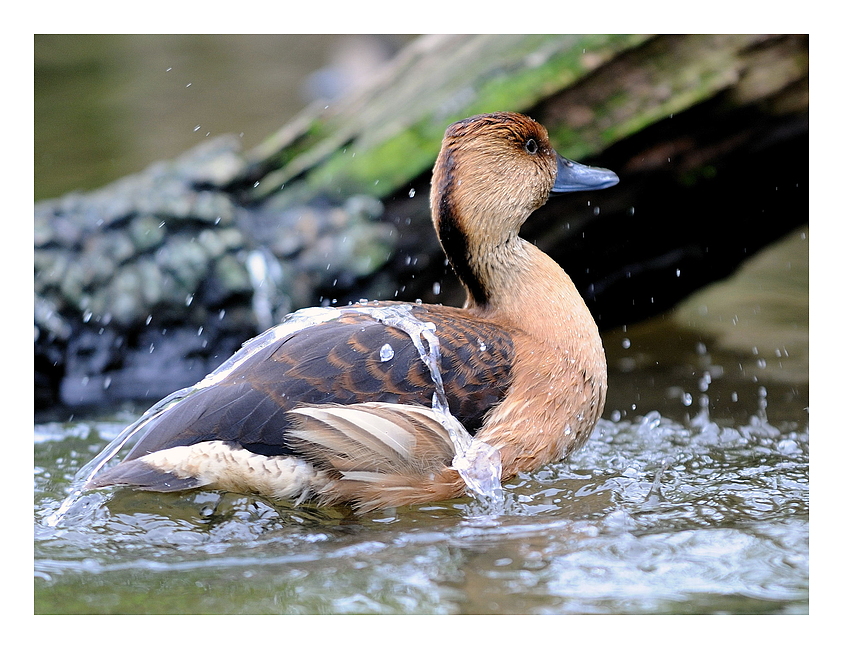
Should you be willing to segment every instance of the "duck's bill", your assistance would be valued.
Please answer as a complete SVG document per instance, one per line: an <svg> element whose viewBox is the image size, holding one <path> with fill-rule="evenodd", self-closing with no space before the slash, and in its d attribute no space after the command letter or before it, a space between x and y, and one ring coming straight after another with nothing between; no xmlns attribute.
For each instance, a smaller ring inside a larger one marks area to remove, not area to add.
<svg viewBox="0 0 843 649"><path fill-rule="evenodd" d="M551 190L551 194L555 194L580 191L605 189L619 183L619 177L613 172L607 169L587 166L567 159L557 154L557 173L555 183Z"/></svg>

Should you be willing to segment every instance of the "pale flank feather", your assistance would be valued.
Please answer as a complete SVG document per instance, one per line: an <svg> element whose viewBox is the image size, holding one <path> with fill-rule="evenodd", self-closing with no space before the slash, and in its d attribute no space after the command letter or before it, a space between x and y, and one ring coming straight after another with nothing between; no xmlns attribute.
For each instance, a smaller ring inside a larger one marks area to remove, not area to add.
<svg viewBox="0 0 843 649"><path fill-rule="evenodd" d="M206 486L241 493L257 493L280 499L303 499L312 492L316 492L329 481L328 477L301 458L285 456L263 456L225 442L213 441L161 450L118 465L100 475L91 483L91 487L126 484L142 489L165 492Z"/></svg>
<svg viewBox="0 0 843 649"><path fill-rule="evenodd" d="M449 436L428 407L370 402L352 405L301 406L289 412L294 426L285 434L288 444L319 468L333 474L337 477L321 490L323 502L353 500L362 512L382 506L411 504L454 497L463 493L465 486L458 474L450 467L455 451Z"/></svg>

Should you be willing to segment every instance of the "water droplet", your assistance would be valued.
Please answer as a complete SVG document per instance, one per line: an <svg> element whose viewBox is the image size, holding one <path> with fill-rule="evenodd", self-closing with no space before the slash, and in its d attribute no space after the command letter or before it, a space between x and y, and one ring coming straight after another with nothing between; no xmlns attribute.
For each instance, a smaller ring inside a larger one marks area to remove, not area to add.
<svg viewBox="0 0 843 649"><path fill-rule="evenodd" d="M624 349L629 349L631 345L631 341L627 338L623 338L625 339L622 339L621 344Z"/></svg>
<svg viewBox="0 0 843 649"><path fill-rule="evenodd" d="M480 351L482 352L486 351L487 348L484 341L478 337L477 341Z"/></svg>
<svg viewBox="0 0 843 649"><path fill-rule="evenodd" d="M411 188L408 194L410 198L413 198L415 196L416 190L413 188Z"/></svg>
<svg viewBox="0 0 843 649"><path fill-rule="evenodd" d="M441 292L441 286L439 282L434 282L432 289L434 295L439 295Z"/></svg>
<svg viewBox="0 0 843 649"><path fill-rule="evenodd" d="M392 347L387 343L382 346L380 350L380 361L385 362L391 360L394 356L394 351Z"/></svg>

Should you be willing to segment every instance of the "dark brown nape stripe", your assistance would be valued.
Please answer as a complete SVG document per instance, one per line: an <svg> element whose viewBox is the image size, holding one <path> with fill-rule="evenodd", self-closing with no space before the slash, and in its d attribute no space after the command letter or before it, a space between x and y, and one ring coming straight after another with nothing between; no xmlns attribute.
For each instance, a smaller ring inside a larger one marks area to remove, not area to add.
<svg viewBox="0 0 843 649"><path fill-rule="evenodd" d="M486 288L475 273L470 263L469 256L468 238L457 215L451 198L455 173L455 162L451 153L447 151L443 165L443 176L440 189L440 196L438 204L438 231L442 247L455 272L467 290L476 305L481 306L488 304L489 298Z"/></svg>

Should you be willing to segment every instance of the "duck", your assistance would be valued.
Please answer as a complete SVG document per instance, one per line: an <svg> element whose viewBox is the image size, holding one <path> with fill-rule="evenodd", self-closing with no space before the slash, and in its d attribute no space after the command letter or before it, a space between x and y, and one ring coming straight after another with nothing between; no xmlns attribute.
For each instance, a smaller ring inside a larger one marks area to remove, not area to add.
<svg viewBox="0 0 843 649"><path fill-rule="evenodd" d="M372 314L373 302L319 309L320 317L304 317L304 325L279 330L240 350L222 374L174 404L149 423L122 462L91 476L86 488L123 487L159 492L204 489L255 495L272 500L348 506L360 512L443 501L466 495L466 477L455 467L456 445L441 416L441 402L469 437L492 448L498 458L501 483L567 457L588 439L604 409L607 387L606 357L595 321L571 279L552 258L518 235L523 222L553 195L612 187L619 179L611 170L579 164L556 153L542 124L520 113L494 112L465 118L447 127L431 178L430 207L434 230L449 263L467 294L462 307L391 301L377 302L378 312L403 313L436 337L437 362L433 367L409 328Z"/></svg>

